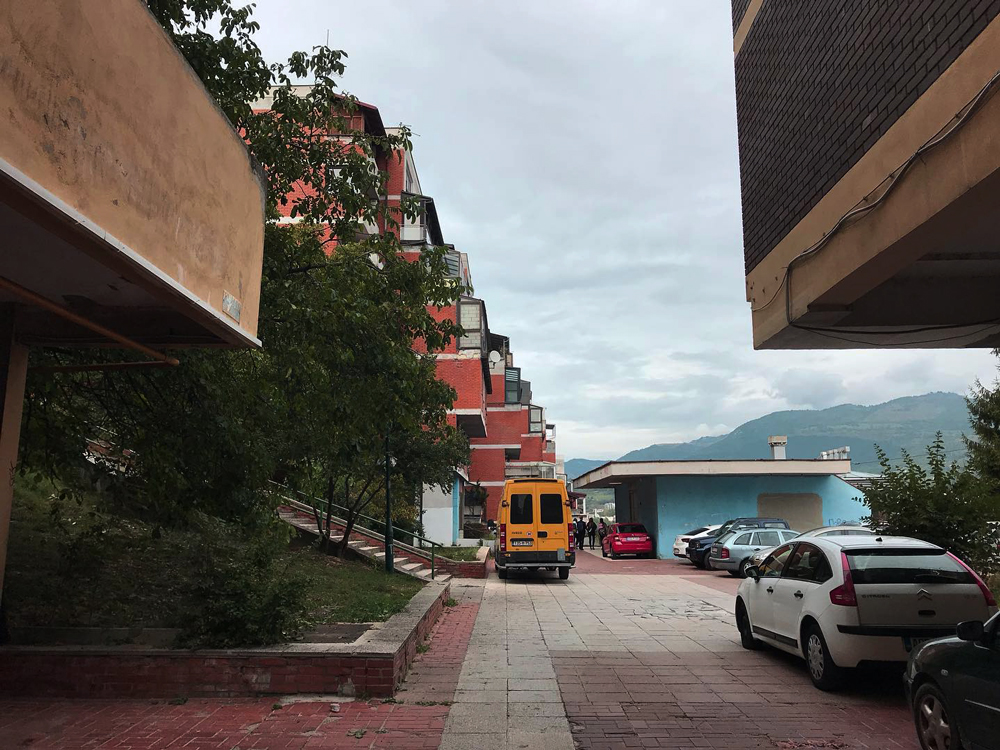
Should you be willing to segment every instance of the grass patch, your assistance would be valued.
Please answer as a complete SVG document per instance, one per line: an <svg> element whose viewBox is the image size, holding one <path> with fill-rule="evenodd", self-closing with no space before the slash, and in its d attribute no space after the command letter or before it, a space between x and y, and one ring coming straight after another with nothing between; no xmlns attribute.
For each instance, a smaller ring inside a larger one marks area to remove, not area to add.
<svg viewBox="0 0 1000 750"><path fill-rule="evenodd" d="M476 561L479 547L459 546L449 546L435 549L435 554L439 554L452 560L459 561Z"/></svg>
<svg viewBox="0 0 1000 750"><path fill-rule="evenodd" d="M203 625L212 607L221 608L212 588L233 578L229 571L253 578L250 583L224 591L223 609L235 602L233 617L257 617L263 621L276 615L272 602L281 607L283 594L293 589L302 596L290 603L292 627L276 636L265 629L232 637L248 645L255 640L263 645L283 640L308 627L325 623L382 621L402 610L423 584L410 576L388 575L373 566L333 558L308 547L290 548L283 526L275 528L275 553L257 550L258 537L241 538L241 530L208 520L203 528L155 530L145 523L104 516L93 503L61 503L52 496L52 487L19 476L15 492L4 596L9 623L14 626L164 627L182 629ZM195 639L199 645L232 645L224 636ZM243 611L243 602L257 596L255 601Z"/></svg>

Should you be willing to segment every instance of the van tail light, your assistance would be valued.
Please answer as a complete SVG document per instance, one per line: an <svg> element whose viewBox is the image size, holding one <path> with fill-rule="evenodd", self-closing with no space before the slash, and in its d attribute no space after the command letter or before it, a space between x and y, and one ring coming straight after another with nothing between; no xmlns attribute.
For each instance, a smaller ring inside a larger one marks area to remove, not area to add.
<svg viewBox="0 0 1000 750"><path fill-rule="evenodd" d="M720 557L722 558L720 559L728 559L730 556L730 552L728 548L722 548Z"/></svg>
<svg viewBox="0 0 1000 750"><path fill-rule="evenodd" d="M506 524L501 523L499 526L499 536L500 548L502 552L507 552L507 545Z"/></svg>
<svg viewBox="0 0 1000 750"><path fill-rule="evenodd" d="M830 599L833 604L842 606L857 607L858 605L856 592L848 559L846 553L842 552L841 556L844 579L844 583L830 591Z"/></svg>
<svg viewBox="0 0 1000 750"><path fill-rule="evenodd" d="M997 606L996 600L992 593L986 584L978 574L962 560L950 552L946 553L970 573L983 595L988 607L993 607Z"/></svg>
<svg viewBox="0 0 1000 750"><path fill-rule="evenodd" d="M568 528L569 551L572 552L575 550L575 524L571 522L567 524Z"/></svg>

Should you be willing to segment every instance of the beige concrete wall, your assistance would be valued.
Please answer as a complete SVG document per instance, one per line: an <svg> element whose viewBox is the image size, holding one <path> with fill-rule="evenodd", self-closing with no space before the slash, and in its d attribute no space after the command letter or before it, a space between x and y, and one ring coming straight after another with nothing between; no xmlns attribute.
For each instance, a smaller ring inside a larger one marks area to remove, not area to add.
<svg viewBox="0 0 1000 750"><path fill-rule="evenodd" d="M226 291L241 303L239 326L252 336L256 336L262 262L264 189L240 139L161 28L138 0L0 0L0 157L100 227L216 311L220 311Z"/></svg>
<svg viewBox="0 0 1000 750"><path fill-rule="evenodd" d="M837 233L821 251L794 267L790 308L793 321L808 312L809 305L837 287L837 299L824 298L824 303L847 305L920 257L928 248L916 246L885 251L1000 168L1000 96L988 100L954 137L918 161L880 208ZM876 198L892 173L957 114L1000 69L1000 17L988 27L890 129L747 276L747 298L753 311L754 347L774 346L778 336L784 337L778 348L808 335L790 331L786 321L786 299L781 284L790 261L825 236L841 218L867 197ZM866 270L843 283L864 265Z"/></svg>

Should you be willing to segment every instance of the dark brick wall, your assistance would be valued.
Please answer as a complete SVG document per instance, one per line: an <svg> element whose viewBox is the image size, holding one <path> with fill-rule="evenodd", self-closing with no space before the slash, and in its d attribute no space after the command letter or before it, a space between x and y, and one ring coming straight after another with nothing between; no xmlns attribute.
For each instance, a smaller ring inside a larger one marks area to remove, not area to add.
<svg viewBox="0 0 1000 750"><path fill-rule="evenodd" d="M999 0L784 0L766 0L736 60L736 72L746 271L750 272L875 143L1000 12ZM742 0L733 0L734 14Z"/></svg>
<svg viewBox="0 0 1000 750"><path fill-rule="evenodd" d="M733 0L732 4L733 24L733 30L735 34L750 4L751 0Z"/></svg>

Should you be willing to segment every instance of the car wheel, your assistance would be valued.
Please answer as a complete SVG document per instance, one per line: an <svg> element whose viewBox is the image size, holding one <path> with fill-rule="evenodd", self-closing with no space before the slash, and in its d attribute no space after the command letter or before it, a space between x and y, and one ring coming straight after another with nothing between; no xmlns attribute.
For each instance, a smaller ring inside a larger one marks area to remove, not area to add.
<svg viewBox="0 0 1000 750"><path fill-rule="evenodd" d="M696 568L700 569L704 569L705 565L704 564L704 559L693 555L690 559Z"/></svg>
<svg viewBox="0 0 1000 750"><path fill-rule="evenodd" d="M506 568L497 566L495 567L499 580L506 580L507 576L507 572Z"/></svg>
<svg viewBox="0 0 1000 750"><path fill-rule="evenodd" d="M747 558L741 562L739 569L739 578L747 578L747 571L752 565L751 559Z"/></svg>
<svg viewBox="0 0 1000 750"><path fill-rule="evenodd" d="M619 556L612 546L610 556L613 559L618 559Z"/></svg>
<svg viewBox="0 0 1000 750"><path fill-rule="evenodd" d="M759 650L763 644L753 636L750 621L744 605L741 599L737 605L737 611L736 616L738 629L740 633L742 647L748 650Z"/></svg>
<svg viewBox="0 0 1000 750"><path fill-rule="evenodd" d="M704 568L707 570L714 570L713 564L712 564L710 556L706 553L704 560Z"/></svg>
<svg viewBox="0 0 1000 750"><path fill-rule="evenodd" d="M570 572L570 568L564 567L559 569L559 578L562 580L568 580Z"/></svg>
<svg viewBox="0 0 1000 750"><path fill-rule="evenodd" d="M949 710L943 695L936 685L926 682L916 692L913 702L913 715L919 741L923 750L954 750L961 747L957 726L951 722Z"/></svg>
<svg viewBox="0 0 1000 750"><path fill-rule="evenodd" d="M811 680L818 689L828 691L837 689L843 683L844 670L836 665L830 655L829 650L821 630L817 624L811 623L805 630L803 650Z"/></svg>

